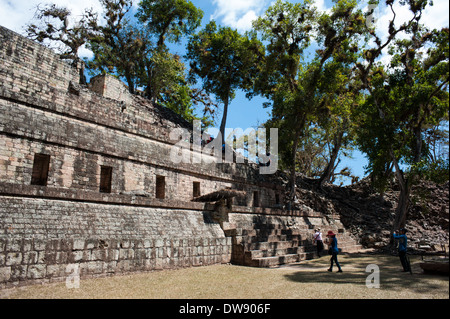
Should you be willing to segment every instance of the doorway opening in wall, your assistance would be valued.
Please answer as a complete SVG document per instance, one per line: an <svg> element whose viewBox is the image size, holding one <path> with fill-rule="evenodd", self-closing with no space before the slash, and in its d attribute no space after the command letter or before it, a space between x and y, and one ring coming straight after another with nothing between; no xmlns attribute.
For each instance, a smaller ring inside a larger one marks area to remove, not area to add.
<svg viewBox="0 0 450 319"><path fill-rule="evenodd" d="M280 194L275 194L275 203L276 205L280 205Z"/></svg>
<svg viewBox="0 0 450 319"><path fill-rule="evenodd" d="M50 155L42 154L35 154L34 158L32 174L31 185L47 186L50 159Z"/></svg>
<svg viewBox="0 0 450 319"><path fill-rule="evenodd" d="M253 205L254 207L258 207L260 206L259 203L259 193L258 191L254 191L253 194Z"/></svg>
<svg viewBox="0 0 450 319"><path fill-rule="evenodd" d="M105 193L111 193L112 173L112 167L106 166L101 166L100 179L100 192Z"/></svg>
<svg viewBox="0 0 450 319"><path fill-rule="evenodd" d="M193 182L193 196L194 198L197 197L201 196L200 187L200 182Z"/></svg>
<svg viewBox="0 0 450 319"><path fill-rule="evenodd" d="M156 192L155 197L159 199L164 199L165 197L165 176L161 176L157 175L156 178Z"/></svg>

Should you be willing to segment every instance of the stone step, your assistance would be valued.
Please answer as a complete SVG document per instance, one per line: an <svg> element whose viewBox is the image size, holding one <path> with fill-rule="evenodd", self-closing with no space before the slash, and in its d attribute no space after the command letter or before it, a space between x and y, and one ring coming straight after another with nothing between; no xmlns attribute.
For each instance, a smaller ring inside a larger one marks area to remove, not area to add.
<svg viewBox="0 0 450 319"><path fill-rule="evenodd" d="M305 242L300 235L270 235L266 236L246 236L242 238L242 242L247 243L268 242L290 241Z"/></svg>
<svg viewBox="0 0 450 319"><path fill-rule="evenodd" d="M298 229L311 232L313 230L307 225L301 225L297 224L292 226L288 226L284 224L252 224L254 225L249 225L249 227L244 227L243 229L253 230L254 229L262 229L279 230L277 229L283 230Z"/></svg>
<svg viewBox="0 0 450 319"><path fill-rule="evenodd" d="M294 263L299 261L300 259L299 254L286 254L288 255L278 256L264 257L252 259L251 266L258 267L275 267L284 264Z"/></svg>
<svg viewBox="0 0 450 319"><path fill-rule="evenodd" d="M312 241L313 233L310 225L296 225L291 228L290 226L283 224L259 223L255 222L251 227L240 228L237 232L237 244L242 245L243 255L243 260L245 265L257 267L276 267L280 265L298 262L302 260L311 259L317 256L316 246ZM359 250L363 247L356 243L354 238L347 232L329 227L338 235L338 246L342 252L354 252ZM325 243L324 254L329 247ZM323 231L325 240L326 231Z"/></svg>
<svg viewBox="0 0 450 319"><path fill-rule="evenodd" d="M246 229L242 230L242 236L258 236L279 235L296 236L311 237L312 239L313 234L310 232L304 230L298 229Z"/></svg>
<svg viewBox="0 0 450 319"><path fill-rule="evenodd" d="M296 247L300 246L298 241L293 241L295 240L291 241L284 241L264 242L244 243L244 249L245 251L258 250L281 249Z"/></svg>
<svg viewBox="0 0 450 319"><path fill-rule="evenodd" d="M264 250L255 250L247 251L245 252L246 256L246 258L254 259L258 258L267 257L280 256L292 254L298 254L308 252L313 252L315 251L315 247L311 246L295 246L297 247L281 248L275 248Z"/></svg>
<svg viewBox="0 0 450 319"><path fill-rule="evenodd" d="M304 252L296 254L288 254L280 256L275 256L256 258L252 260L250 265L256 267L275 267L286 264L294 263L298 262L302 260L312 259L316 253L313 252Z"/></svg>

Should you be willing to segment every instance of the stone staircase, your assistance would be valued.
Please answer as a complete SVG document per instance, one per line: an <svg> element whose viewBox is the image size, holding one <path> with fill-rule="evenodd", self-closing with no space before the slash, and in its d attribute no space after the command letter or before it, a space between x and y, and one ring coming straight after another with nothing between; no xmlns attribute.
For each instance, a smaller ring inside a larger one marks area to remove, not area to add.
<svg viewBox="0 0 450 319"><path fill-rule="evenodd" d="M276 267L280 265L294 263L310 259L317 257L316 247L313 242L314 225L288 225L280 223L255 223L257 224L239 225L244 227L234 229L232 256L232 262L236 264L257 267ZM327 226L326 231L323 229L324 239L327 231L332 229L338 236L339 248L344 252L352 252L357 251L362 248L344 229L335 229ZM327 246L326 244L323 254L326 254Z"/></svg>

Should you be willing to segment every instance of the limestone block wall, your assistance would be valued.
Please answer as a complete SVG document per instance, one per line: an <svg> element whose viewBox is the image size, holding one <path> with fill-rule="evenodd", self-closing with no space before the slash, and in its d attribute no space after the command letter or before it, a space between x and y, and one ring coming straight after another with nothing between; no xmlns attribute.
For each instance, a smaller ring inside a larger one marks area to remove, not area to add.
<svg viewBox="0 0 450 319"><path fill-rule="evenodd" d="M0 71L0 77L3 81L1 83L4 88L18 93L27 94L31 94L35 92L39 92L43 94L49 94L56 89L62 89L67 90L69 83L79 84L80 74L80 65L72 65L68 63L61 63L61 58L50 49L35 43L12 31L0 26L0 54L2 67ZM34 81L28 81L31 77Z"/></svg>
<svg viewBox="0 0 450 319"><path fill-rule="evenodd" d="M133 103L133 96L129 93L128 88L124 86L122 82L117 81L113 76L109 75L100 75L90 79L89 88L94 92L98 93L104 97L114 99L112 100L123 102L123 107L126 108L126 105L129 105Z"/></svg>
<svg viewBox="0 0 450 319"><path fill-rule="evenodd" d="M36 282L63 280L70 274L70 265L77 264L81 278L110 275L130 271L144 271L205 265L230 262L231 252L231 239L225 237L220 225L211 221L208 216L208 212L178 209L171 209L91 203L9 196L2 196L0 203L0 230L0 287L8 287Z"/></svg>

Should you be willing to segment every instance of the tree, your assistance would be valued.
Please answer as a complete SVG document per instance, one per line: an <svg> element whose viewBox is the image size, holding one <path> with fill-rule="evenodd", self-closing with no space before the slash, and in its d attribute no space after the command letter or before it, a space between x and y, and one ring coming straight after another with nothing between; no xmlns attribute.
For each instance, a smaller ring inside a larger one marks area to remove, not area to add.
<svg viewBox="0 0 450 319"><path fill-rule="evenodd" d="M193 5L191 1L183 0L143 0L139 2L139 7L136 16L150 36L155 38L157 44L153 48L149 57L141 62L140 84L145 88L145 93L148 98L162 104L183 116L187 120L199 119L194 114L193 106L200 104L204 105L200 119L204 129L214 123L214 104L209 97L205 95L203 91L190 87L185 74L186 68L177 54L171 54L167 48L166 43L180 43L182 37L192 35L200 25L203 15L203 11Z"/></svg>
<svg viewBox="0 0 450 319"><path fill-rule="evenodd" d="M160 47L164 46L166 40L172 43L179 43L182 36L186 36L192 34L200 26L203 15L203 11L193 5L191 1L183 0L140 0L137 16L142 23L146 25L150 33L156 35L157 39L157 46Z"/></svg>
<svg viewBox="0 0 450 319"><path fill-rule="evenodd" d="M138 26L133 25L127 17L132 5L131 0L100 0L105 11L103 16L105 24L96 26L97 32L89 37L88 47L94 54L94 59L85 62L91 71L100 71L104 73L116 74L119 78L124 77L128 85L128 91L134 95L139 81L142 76L141 66L143 61L147 59L152 49L152 45L147 32Z"/></svg>
<svg viewBox="0 0 450 319"><path fill-rule="evenodd" d="M335 171L340 161L338 156L342 151L345 155L354 149L355 142L354 142L356 131L356 124L352 120L352 115L357 105L363 101L360 95L353 85L348 85L349 81L346 77L341 80L337 79L335 83L346 84L341 90L336 89L331 100L327 103L329 106L329 112L327 116L317 118L317 123L322 127L325 134L325 140L329 146L328 156L326 158L326 165L322 171L318 181L321 187L324 183L334 181ZM346 176L350 176L347 168L345 172L347 172ZM345 175L343 170L338 174Z"/></svg>
<svg viewBox="0 0 450 319"><path fill-rule="evenodd" d="M435 125L448 118L448 83L449 79L448 56L449 28L431 31L420 25L423 11L428 4L427 0L419 1L412 0L399 2L404 5L408 5L413 17L399 27L395 27L396 14L393 8L394 1L385 1L394 14L389 26L389 36L383 41L378 37L375 31L371 29L371 35L374 39L375 47L366 50L364 54L367 62L358 64L359 73L364 87L369 93L366 102L361 105L360 116L361 124L358 132L360 149L367 154L369 162L368 170L377 182L377 187L382 188L393 172L399 185L400 191L394 224L391 231L405 226L411 188L418 175L418 169L426 158L426 146L423 139L426 128L430 125ZM390 66L376 61L381 55L384 48L388 48L391 59ZM398 39L399 32L404 32L406 38Z"/></svg>
<svg viewBox="0 0 450 319"><path fill-rule="evenodd" d="M261 54L262 46L255 38L248 35L244 36L240 35L237 31L227 27L217 27L215 21L211 21L203 30L191 37L187 47L187 52L186 56L190 61L190 76L194 83L197 78L202 78L204 92L214 94L220 102L224 103L224 109L220 126L220 130L222 141L222 146L225 142L225 128L229 104L234 97L237 89L247 86L257 64L258 56Z"/></svg>
<svg viewBox="0 0 450 319"><path fill-rule="evenodd" d="M268 42L266 48L267 54L262 61L264 65L254 87L254 94L261 94L272 101L272 117L271 124L280 128L280 136L283 142L279 144L283 162L290 168L290 199L294 200L295 190L295 179L297 156L301 137L314 118L326 116L329 112L330 88L330 77L335 78L342 72L342 68L356 62L357 57L359 36L364 34L364 18L361 12L356 9L357 1L336 1L331 13L318 13L310 1L294 4L279 0L268 9L264 17L259 18L254 24L255 31L260 32L263 40ZM321 45L312 60L307 62L302 59L311 43L314 28L316 32L315 40Z"/></svg>
<svg viewBox="0 0 450 319"><path fill-rule="evenodd" d="M92 32L96 31L96 26L97 14L91 10L93 9L85 10L80 19L71 23L70 21L71 15L71 11L64 7L61 7L54 4L47 4L43 6L38 5L34 17L38 24L32 23L26 25L26 29L27 37L40 43L45 44L57 50L61 56L61 59L67 59L72 60L74 64L79 60L78 51L88 40ZM84 66L80 71L80 82L85 84L84 70Z"/></svg>

